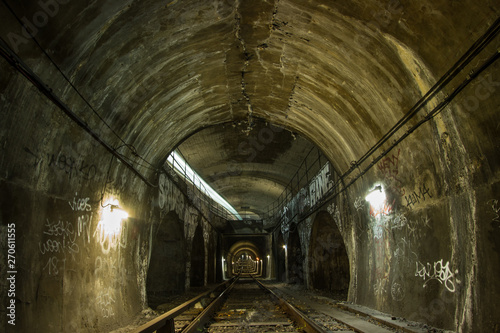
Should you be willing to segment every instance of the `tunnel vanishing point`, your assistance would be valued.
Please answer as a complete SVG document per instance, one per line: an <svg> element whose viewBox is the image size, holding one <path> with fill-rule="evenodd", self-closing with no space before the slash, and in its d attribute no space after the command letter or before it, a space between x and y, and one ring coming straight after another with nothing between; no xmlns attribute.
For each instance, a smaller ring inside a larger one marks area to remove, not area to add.
<svg viewBox="0 0 500 333"><path fill-rule="evenodd" d="M1 322L5 332L107 332L129 324L134 317L168 297L229 278L239 270L251 270L265 278L314 289L345 293L348 301L400 317L457 332L500 332L500 139L499 1L493 0L370 0L366 1L286 0L191 0L79 1L57 0L23 1L1 0L0 118ZM174 169L183 160L237 211L231 212L198 188L199 180L189 180L186 171Z"/></svg>

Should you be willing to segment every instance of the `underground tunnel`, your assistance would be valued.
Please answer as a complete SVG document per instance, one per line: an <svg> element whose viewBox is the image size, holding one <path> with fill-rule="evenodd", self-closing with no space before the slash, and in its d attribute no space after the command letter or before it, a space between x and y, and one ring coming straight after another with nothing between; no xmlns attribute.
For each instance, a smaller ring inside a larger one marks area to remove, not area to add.
<svg viewBox="0 0 500 333"><path fill-rule="evenodd" d="M497 0L432 1L376 0L361 1L291 0L79 1L58 0L22 1L2 0L0 7L0 85L1 117L0 126L1 324L4 332L132 332L140 320L174 298L197 294L244 274L305 297L320 295L336 305L376 311L429 331L433 329L457 332L500 332L500 152L500 61L500 7Z"/></svg>

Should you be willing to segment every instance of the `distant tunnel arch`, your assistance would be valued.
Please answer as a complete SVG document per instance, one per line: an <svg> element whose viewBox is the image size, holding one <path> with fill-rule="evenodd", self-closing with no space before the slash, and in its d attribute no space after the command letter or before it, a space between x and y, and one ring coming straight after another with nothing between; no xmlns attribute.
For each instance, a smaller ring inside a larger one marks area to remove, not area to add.
<svg viewBox="0 0 500 333"><path fill-rule="evenodd" d="M238 272L238 260L242 260L246 262L248 260L254 261L258 261L262 259L263 255L260 250L253 242L249 241L239 241L231 246L225 259L227 263L229 276L230 276ZM257 274L257 271L253 272Z"/></svg>

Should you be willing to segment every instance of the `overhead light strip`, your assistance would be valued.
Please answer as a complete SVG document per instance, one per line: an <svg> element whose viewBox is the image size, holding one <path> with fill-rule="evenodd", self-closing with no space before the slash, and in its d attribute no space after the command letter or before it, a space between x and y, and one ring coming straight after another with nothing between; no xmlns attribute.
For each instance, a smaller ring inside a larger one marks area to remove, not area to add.
<svg viewBox="0 0 500 333"><path fill-rule="evenodd" d="M178 153L174 151L169 156L167 160L178 172L182 174L202 192L211 198L218 203L223 207L238 220L242 220L242 219L238 212L221 196L208 184L192 169L189 165Z"/></svg>

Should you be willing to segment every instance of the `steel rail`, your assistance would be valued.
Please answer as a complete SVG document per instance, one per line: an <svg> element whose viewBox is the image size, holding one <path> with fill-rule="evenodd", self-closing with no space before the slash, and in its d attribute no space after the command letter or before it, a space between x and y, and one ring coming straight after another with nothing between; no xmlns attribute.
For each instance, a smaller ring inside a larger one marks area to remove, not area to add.
<svg viewBox="0 0 500 333"><path fill-rule="evenodd" d="M133 333L175 333L174 319L181 314L190 308L201 299L209 297L213 293L224 287L224 288L215 299L211 301L209 305L180 332L183 333L192 333L202 331L206 325L220 309L240 277L239 275L229 280L222 283L212 290L201 294L143 325L135 329ZM270 295L271 297L295 324L297 328L308 333L326 333L326 331L296 308L292 305L274 293L273 291L266 287L252 275L250 275L260 288Z"/></svg>
<svg viewBox="0 0 500 333"><path fill-rule="evenodd" d="M211 294L212 294L223 288L225 289L220 293L224 293L227 289L226 285L231 284L237 279L233 278L220 284L215 288L211 290L199 295L156 318L146 323L132 331L132 333L152 333L156 331L158 333L175 333L174 320L175 318L190 308L203 298L209 298Z"/></svg>
<svg viewBox="0 0 500 333"><path fill-rule="evenodd" d="M189 333L198 332L202 331L204 327L213 317L216 312L220 309L227 298L230 292L239 278L238 275L231 284L214 300L185 328L180 333Z"/></svg>
<svg viewBox="0 0 500 333"><path fill-rule="evenodd" d="M305 332L310 333L326 333L326 331L299 310L282 298L277 295L270 289L265 286L259 281L252 276L254 280L259 286L262 289L271 295L272 297L295 323Z"/></svg>

